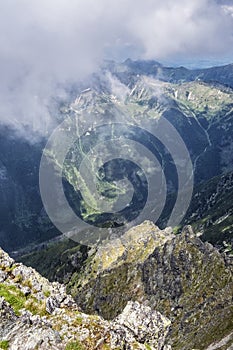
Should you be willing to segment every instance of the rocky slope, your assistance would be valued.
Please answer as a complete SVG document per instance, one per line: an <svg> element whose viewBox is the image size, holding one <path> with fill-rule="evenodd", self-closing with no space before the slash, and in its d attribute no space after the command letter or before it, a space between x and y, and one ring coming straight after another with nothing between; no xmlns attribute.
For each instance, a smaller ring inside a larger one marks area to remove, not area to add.
<svg viewBox="0 0 233 350"><path fill-rule="evenodd" d="M233 226L232 207L233 185L233 173L229 171L229 173L216 177L212 179L200 186L196 187L189 209L182 224L191 224L195 231L198 231L202 233L201 239L210 242L221 250L226 252L227 254L232 255L233 245Z"/></svg>
<svg viewBox="0 0 233 350"><path fill-rule="evenodd" d="M0 272L1 320L3 327L0 333L2 344L7 343L10 349L33 349L36 345L42 349L52 348L59 349L126 349L223 350L230 350L233 343L233 260L220 252L210 244L202 242L193 232L190 226L186 227L181 234L176 235L168 228L162 231L151 222L147 221L131 229L119 238L109 240L97 247L89 250L87 259L82 261L83 267L78 264L78 256L80 259L80 247L69 248L64 255L67 259L67 264L62 264L62 273L67 276L67 290L74 298L66 294L64 286L56 282L51 283L32 269L14 261L1 250ZM60 265L56 265L53 278L61 279ZM77 272L73 271L76 260ZM72 268L69 259L75 263Z"/></svg>
<svg viewBox="0 0 233 350"><path fill-rule="evenodd" d="M40 275L34 270L19 263L15 263L4 251L0 249L0 348L14 350L52 349L56 350L63 349L69 350L114 349L169 350L171 347L163 345L170 326L170 320L149 307L136 302L128 302L123 312L110 322L98 316L93 316L82 313L71 297L66 294L64 286L57 283L51 283Z"/></svg>
<svg viewBox="0 0 233 350"><path fill-rule="evenodd" d="M88 252L90 249L89 247L81 245L73 241L66 238L62 238L64 239L58 241L45 243L36 251L28 253L22 252L22 255L17 255L16 260L21 262L26 265L35 268L43 276L47 278L51 281L57 281L63 283L67 283L72 274L79 271L88 257Z"/></svg>
<svg viewBox="0 0 233 350"><path fill-rule="evenodd" d="M232 263L230 259L220 253L208 243L204 243L194 235L190 227L185 228L181 235L175 236L171 232L161 231L151 223L147 222L132 229L120 240L112 241L107 243L90 256L81 272L73 275L67 288L85 312L98 314L108 319L112 319L123 310L129 300L139 301L159 311L171 320L171 327L168 338L173 349L181 350L194 349L204 350L211 344L229 335L233 328L233 309L232 298L233 284Z"/></svg>

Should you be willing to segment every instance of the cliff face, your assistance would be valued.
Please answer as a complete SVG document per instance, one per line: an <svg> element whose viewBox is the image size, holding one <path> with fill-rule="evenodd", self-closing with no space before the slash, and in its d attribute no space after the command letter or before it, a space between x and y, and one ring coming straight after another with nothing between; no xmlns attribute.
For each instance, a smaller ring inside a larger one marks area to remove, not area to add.
<svg viewBox="0 0 233 350"><path fill-rule="evenodd" d="M33 269L16 262L0 249L0 349L24 350L45 349L87 350L97 349L101 350L114 349L125 349L132 350L137 349L146 350L150 349L169 350L164 344L170 325L169 319L149 307L136 302L129 302L121 314L110 322L106 321L98 316L87 315L81 312L71 296L67 295L64 286L58 283L51 283L40 275Z"/></svg>
<svg viewBox="0 0 233 350"><path fill-rule="evenodd" d="M232 266L230 260L225 255L221 255L210 243L204 243L194 235L190 227L186 227L181 235L175 236L167 230L161 231L151 223L147 222L134 228L119 240L112 241L101 247L87 260L86 266L82 269L80 274L74 274L68 287L78 304L82 306L83 310L89 313L95 312L108 319L112 319L123 310L129 300L133 300L147 305L163 314L170 319L172 323L169 335L169 340L173 349L205 349L212 343L221 339L233 330L233 306L232 302L233 292Z"/></svg>

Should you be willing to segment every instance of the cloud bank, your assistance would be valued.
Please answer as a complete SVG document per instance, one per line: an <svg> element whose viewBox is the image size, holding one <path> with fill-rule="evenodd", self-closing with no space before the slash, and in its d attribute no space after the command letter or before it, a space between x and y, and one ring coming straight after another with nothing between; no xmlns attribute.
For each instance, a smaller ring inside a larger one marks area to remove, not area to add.
<svg viewBox="0 0 233 350"><path fill-rule="evenodd" d="M171 61L173 57L191 58L206 57L215 55L221 57L232 54L233 61L232 47L233 21L232 12L228 1L198 0L193 1L187 0L120 0L116 1L102 0L9 0L0 4L0 123L14 126L23 133L25 129L44 134L46 130L52 130L54 118L49 110L52 98L56 96L62 96L65 92L62 87L83 79L89 74L95 71L105 58L122 60L128 57L136 58L167 59Z"/></svg>

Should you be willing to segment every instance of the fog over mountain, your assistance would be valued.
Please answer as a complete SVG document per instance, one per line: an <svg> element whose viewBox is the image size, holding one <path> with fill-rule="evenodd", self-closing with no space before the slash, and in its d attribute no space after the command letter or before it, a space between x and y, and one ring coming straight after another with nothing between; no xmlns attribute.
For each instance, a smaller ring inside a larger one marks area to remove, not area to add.
<svg viewBox="0 0 233 350"><path fill-rule="evenodd" d="M6 0L0 4L0 327L0 349L82 350L233 350L233 48L233 0Z"/></svg>
<svg viewBox="0 0 233 350"><path fill-rule="evenodd" d="M52 130L54 121L48 106L51 106L53 97L64 97L66 93L65 87L86 77L91 73L97 70L103 59L125 60L128 56L137 59L178 60L181 56L183 61L191 58L195 60L211 57L218 59L227 55L231 57L232 47L233 20L230 3L221 1L201 0L192 1L180 0L175 2L171 0L148 0L144 1L122 0L116 2L88 0L84 2L80 0L72 0L68 3L64 0L20 1L10 0L1 4L0 17L0 123L13 126L23 135L28 137L26 129L44 135L46 130Z"/></svg>

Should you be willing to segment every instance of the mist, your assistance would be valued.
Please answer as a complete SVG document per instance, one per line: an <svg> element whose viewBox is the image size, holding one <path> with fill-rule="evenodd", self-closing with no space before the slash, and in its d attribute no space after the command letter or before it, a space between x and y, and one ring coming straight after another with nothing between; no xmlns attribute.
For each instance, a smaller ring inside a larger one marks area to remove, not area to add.
<svg viewBox="0 0 233 350"><path fill-rule="evenodd" d="M233 21L232 8L227 1L197 0L193 1L183 0L174 1L170 0L120 0L116 2L105 0L72 0L68 2L64 0L19 0L9 0L0 4L0 124L10 126L17 130L18 134L30 140L34 140L35 135L45 136L53 130L55 124L52 105L54 98L66 99L67 86L85 79L99 68L104 59L111 59L122 61L129 57L136 59L172 60L178 57L195 60L210 56L220 58L227 55L233 57L232 48ZM115 87L120 95L125 93L124 87L116 83L111 76L111 82Z"/></svg>

